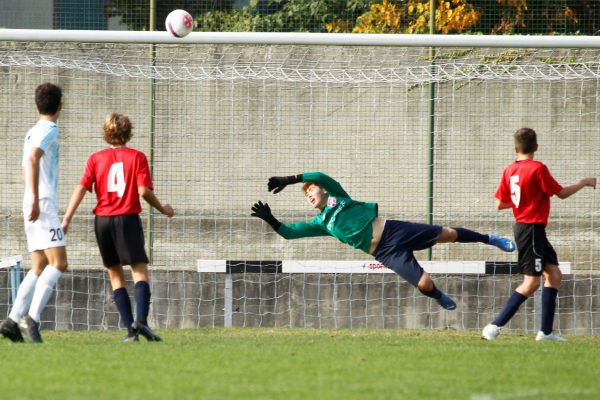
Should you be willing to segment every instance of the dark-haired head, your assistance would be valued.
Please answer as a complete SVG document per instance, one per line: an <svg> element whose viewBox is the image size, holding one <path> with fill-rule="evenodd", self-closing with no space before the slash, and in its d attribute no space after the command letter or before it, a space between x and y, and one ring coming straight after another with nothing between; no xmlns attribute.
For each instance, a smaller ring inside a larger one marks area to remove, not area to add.
<svg viewBox="0 0 600 400"><path fill-rule="evenodd" d="M62 97L62 91L60 87L54 84L48 82L40 85L36 88L35 95L35 103L39 113L43 115L55 115L60 110Z"/></svg>
<svg viewBox="0 0 600 400"><path fill-rule="evenodd" d="M537 141L537 137L536 133L533 129L529 128L520 128L515 132L514 137L515 145L519 153L526 154L530 154L536 152L538 146Z"/></svg>

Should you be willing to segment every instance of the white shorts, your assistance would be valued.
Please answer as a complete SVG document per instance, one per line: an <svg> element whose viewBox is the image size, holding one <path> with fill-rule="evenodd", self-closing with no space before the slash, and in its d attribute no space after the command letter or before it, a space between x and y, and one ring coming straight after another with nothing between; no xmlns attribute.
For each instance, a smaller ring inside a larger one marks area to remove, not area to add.
<svg viewBox="0 0 600 400"><path fill-rule="evenodd" d="M56 247L65 247L65 236L62 230L60 221L58 217L58 210L56 210L48 199L40 199L39 203L40 207L40 214L38 218L34 223L26 219L30 212L30 208L24 208L24 222L29 252Z"/></svg>

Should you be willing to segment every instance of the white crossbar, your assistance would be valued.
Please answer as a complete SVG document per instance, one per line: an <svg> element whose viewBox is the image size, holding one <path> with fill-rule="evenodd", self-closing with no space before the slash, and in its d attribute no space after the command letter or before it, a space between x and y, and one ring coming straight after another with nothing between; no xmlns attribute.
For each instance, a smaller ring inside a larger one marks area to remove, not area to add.
<svg viewBox="0 0 600 400"><path fill-rule="evenodd" d="M193 32L184 38L177 38L164 31L115 31L69 30L19 29L0 29L0 41L78 42L95 43L116 43L197 44L244 44L267 45L328 45L351 46L398 46L421 47L491 47L550 48L600 48L600 36L530 36L508 35L472 35L388 34L313 33L295 32L278 33L274 32Z"/></svg>

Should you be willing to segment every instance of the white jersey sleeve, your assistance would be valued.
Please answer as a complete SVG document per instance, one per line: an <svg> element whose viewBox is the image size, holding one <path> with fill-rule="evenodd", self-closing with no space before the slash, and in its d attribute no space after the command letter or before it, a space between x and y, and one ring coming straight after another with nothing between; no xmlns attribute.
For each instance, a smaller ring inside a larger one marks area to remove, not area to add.
<svg viewBox="0 0 600 400"><path fill-rule="evenodd" d="M40 199L45 198L50 199L53 204L57 206L58 173L60 142L57 122L41 120L29 130L25 138L23 153L22 165L25 171L26 181L26 185L23 203L24 207L31 205L31 197L32 191L29 185L29 179L30 173L28 159L32 151L36 148L41 149L44 153L40 161L40 165L38 189Z"/></svg>

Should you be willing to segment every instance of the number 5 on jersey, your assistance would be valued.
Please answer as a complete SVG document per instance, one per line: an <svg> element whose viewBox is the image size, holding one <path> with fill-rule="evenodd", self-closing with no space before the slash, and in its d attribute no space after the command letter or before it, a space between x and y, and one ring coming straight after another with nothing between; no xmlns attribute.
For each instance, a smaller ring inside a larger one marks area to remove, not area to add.
<svg viewBox="0 0 600 400"><path fill-rule="evenodd" d="M122 197L126 187L126 184L124 176L123 162L119 162L111 165L110 169L108 173L107 181L107 192L116 192L118 197Z"/></svg>
<svg viewBox="0 0 600 400"><path fill-rule="evenodd" d="M521 191L519 184L518 186L519 180L519 175L514 175L510 177L510 179L511 199L516 208L518 208L520 203Z"/></svg>

